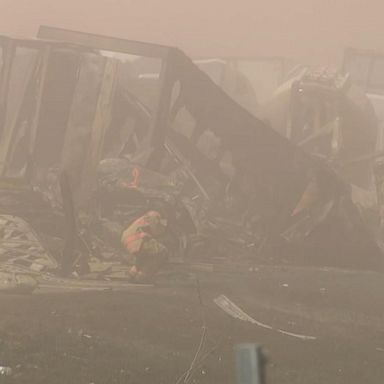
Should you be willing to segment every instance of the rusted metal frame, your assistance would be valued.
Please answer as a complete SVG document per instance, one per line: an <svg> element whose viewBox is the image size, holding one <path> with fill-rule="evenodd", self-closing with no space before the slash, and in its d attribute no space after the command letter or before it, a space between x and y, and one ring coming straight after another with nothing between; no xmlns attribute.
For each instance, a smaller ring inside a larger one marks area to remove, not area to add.
<svg viewBox="0 0 384 384"><path fill-rule="evenodd" d="M150 168L157 169L163 152L163 145L168 125L169 110L173 84L172 68L171 70L173 54L177 49L160 45L145 43L100 35L74 31L46 26L41 26L38 33L39 38L49 39L68 43L77 44L99 50L111 51L153 58L157 58L162 60L161 70L159 80L159 86L160 90L158 103L153 115L151 125L149 141L153 151L148 162Z"/></svg>
<svg viewBox="0 0 384 384"><path fill-rule="evenodd" d="M63 147L61 153L60 167L62 172L66 173L70 180L71 176L67 162L72 160L72 144L80 138L78 131L79 126L77 121L78 105L78 98L77 100L80 85L79 82L82 75L82 71L86 69L82 65L80 59L79 72L78 77L71 103L67 125L65 134ZM79 164L76 165L80 175L76 175L76 177L81 176L81 183L76 186L78 187L71 186L75 205L83 205L88 202L90 195L86 196L85 192L87 189L86 185L91 185L91 178L86 173L87 169L89 172L89 153L91 143L87 141L84 156L81 162L80 168L78 168ZM92 112L90 121L87 121L87 128L89 127L90 140L92 141L95 118L100 99L100 95L103 85L103 78L100 77L100 81L97 85L97 90L95 90L95 100L89 100L88 95L83 96L83 101L86 101L92 105ZM100 56L103 60L102 64L103 68L100 76L104 76L105 64L108 58ZM71 170L73 164L69 163Z"/></svg>
<svg viewBox="0 0 384 384"><path fill-rule="evenodd" d="M35 49L39 48L43 49L39 56L41 57L36 60L40 61L35 68L38 68L38 72L39 72L36 76L39 78L38 83L38 88L36 98L36 103L33 117L31 126L28 128L31 132L31 139L29 143L29 155L33 154L37 133L38 125L42 100L42 96L43 92L48 65L49 56L51 51L51 46L46 44L38 46L34 45L32 46L24 45L23 43L22 47L26 47ZM14 145L14 130L19 118L16 118L15 124L12 128L12 135L11 139L10 144L7 150L5 162L4 173L7 172L7 168L12 149ZM26 91L28 87L28 84L26 84ZM32 72L31 76L35 75L34 74Z"/></svg>
<svg viewBox="0 0 384 384"><path fill-rule="evenodd" d="M35 148L38 127L39 121L42 102L43 91L44 89L48 66L49 58L52 50L50 45L46 45L43 50L41 62L41 71L39 75L40 78L39 81L37 99L35 112L32 123L31 128L31 139L29 149L29 155L32 156Z"/></svg>
<svg viewBox="0 0 384 384"><path fill-rule="evenodd" d="M2 131L2 138L0 150L0 176L4 176L6 170L7 160L12 143L12 139L15 127L18 121L19 117L20 108L22 107L23 97L18 100L17 112L15 118L10 122L7 121L7 117L6 116ZM6 83L2 92L5 104L8 97L9 91L9 83L12 71L13 62L15 55L17 47L26 47L23 44L19 45L16 40L11 39L10 41L9 50L8 54L11 56L7 62L6 76L4 74L4 83ZM28 85L28 79L24 85L24 90L23 95L24 95ZM32 76L32 68L30 74L29 72L29 77Z"/></svg>
<svg viewBox="0 0 384 384"><path fill-rule="evenodd" d="M97 169L100 159L106 131L111 118L114 93L116 86L117 60L112 59L106 59L101 87L99 91L99 96L92 126L89 150L86 160L83 172L83 182L81 194L83 199L87 199L96 183Z"/></svg>
<svg viewBox="0 0 384 384"><path fill-rule="evenodd" d="M13 57L15 48L14 42L10 38L1 37L1 43L3 51L3 62L1 70L0 79L0 135L1 139L0 150L0 155L4 144L3 137L3 133L5 128L6 118L6 104L9 85L11 68L12 68ZM0 163L0 175L1 173L1 165Z"/></svg>
<svg viewBox="0 0 384 384"><path fill-rule="evenodd" d="M7 43L5 60L3 64L2 78L1 89L0 97L1 97L0 103L2 107L2 113L3 117L1 132L0 159L0 177L4 176L6 164L6 158L9 148L11 141L11 132L9 132L7 121L7 102L9 90L9 86L13 62L16 50L16 41L12 39L4 39Z"/></svg>
<svg viewBox="0 0 384 384"><path fill-rule="evenodd" d="M0 88L0 106L5 102L8 89L9 81L9 75L11 68L11 64L13 59L14 43L11 39L7 38L1 37L0 41L3 51L3 63L1 71Z"/></svg>
<svg viewBox="0 0 384 384"><path fill-rule="evenodd" d="M164 145L167 132L169 128L169 119L172 91L175 81L174 73L175 55L176 49L171 49L168 53L167 57L163 60L159 79L160 83L160 89L158 107L154 116L152 123L153 124L151 132L152 132L150 140L153 151L148 161L148 167L155 170L159 170L160 162L164 154Z"/></svg>

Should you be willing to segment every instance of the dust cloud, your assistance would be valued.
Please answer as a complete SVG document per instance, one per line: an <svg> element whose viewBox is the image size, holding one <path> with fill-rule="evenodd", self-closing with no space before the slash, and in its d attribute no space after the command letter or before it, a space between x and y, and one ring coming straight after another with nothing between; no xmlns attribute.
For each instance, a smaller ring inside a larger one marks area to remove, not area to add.
<svg viewBox="0 0 384 384"><path fill-rule="evenodd" d="M343 48L350 45L362 48L374 48L380 50L384 45L384 35L382 31L382 17L384 10L384 3L380 0L271 0L267 1L251 0L230 1L226 0L196 0L192 1L180 0L38 0L1 0L0 32L4 34L14 34L28 37L35 36L38 26L44 24L138 40L178 46L193 56L241 56L270 55L287 56L302 61L326 64L338 64Z"/></svg>

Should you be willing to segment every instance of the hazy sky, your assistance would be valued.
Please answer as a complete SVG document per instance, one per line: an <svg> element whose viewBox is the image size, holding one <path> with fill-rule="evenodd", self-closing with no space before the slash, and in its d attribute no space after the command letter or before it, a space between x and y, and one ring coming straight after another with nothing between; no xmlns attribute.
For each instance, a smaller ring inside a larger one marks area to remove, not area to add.
<svg viewBox="0 0 384 384"><path fill-rule="evenodd" d="M188 0L0 0L0 32L4 34L13 34L25 36L35 36L39 24L44 24L141 40L179 46L191 55L239 55L243 56L266 55L294 56L306 61L316 61L324 63L336 63L340 56L342 49L347 45L384 50L384 0Z"/></svg>

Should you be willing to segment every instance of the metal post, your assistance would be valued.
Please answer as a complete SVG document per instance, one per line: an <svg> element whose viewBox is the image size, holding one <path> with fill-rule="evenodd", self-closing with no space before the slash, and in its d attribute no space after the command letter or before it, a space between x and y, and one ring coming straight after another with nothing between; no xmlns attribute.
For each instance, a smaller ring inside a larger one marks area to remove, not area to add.
<svg viewBox="0 0 384 384"><path fill-rule="evenodd" d="M265 384L265 362L266 362L261 346L257 344L247 343L243 343L235 346L236 362L237 380L237 384Z"/></svg>

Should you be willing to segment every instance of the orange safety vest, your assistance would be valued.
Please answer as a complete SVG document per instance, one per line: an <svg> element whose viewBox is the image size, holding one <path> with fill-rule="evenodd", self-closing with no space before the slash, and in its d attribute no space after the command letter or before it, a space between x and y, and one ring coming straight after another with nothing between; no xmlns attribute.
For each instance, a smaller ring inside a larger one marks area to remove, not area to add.
<svg viewBox="0 0 384 384"><path fill-rule="evenodd" d="M136 232L132 234L125 233L127 232L126 230L123 234L122 238L122 242L125 247L128 251L129 253L134 254L140 251L142 244L144 239L149 236L147 233L143 232Z"/></svg>
<svg viewBox="0 0 384 384"><path fill-rule="evenodd" d="M150 226L150 222L149 221L152 217L156 216L160 216L158 212L154 211L151 211L134 221L123 233L121 240L123 244L127 251L131 254L135 254L139 252L142 246L143 242L145 238L151 238L152 236L147 232L143 229Z"/></svg>

